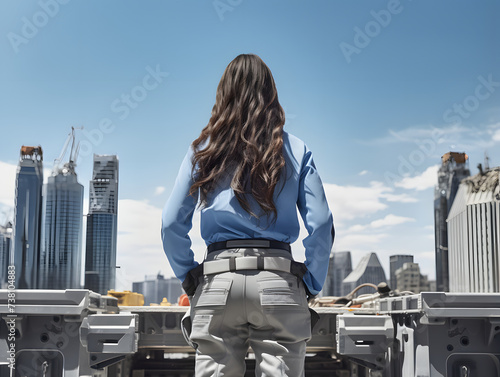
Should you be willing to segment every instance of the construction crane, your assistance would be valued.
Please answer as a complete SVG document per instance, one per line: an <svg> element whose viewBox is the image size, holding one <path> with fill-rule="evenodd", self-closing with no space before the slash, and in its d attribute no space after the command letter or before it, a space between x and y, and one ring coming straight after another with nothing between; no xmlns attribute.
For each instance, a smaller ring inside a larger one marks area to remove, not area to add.
<svg viewBox="0 0 500 377"><path fill-rule="evenodd" d="M54 160L54 165L52 171L52 176L57 175L61 170L64 175L69 173L74 174L74 170L76 165L76 161L79 151L79 142L75 145L75 129L83 129L83 127L71 127L71 131L68 135L59 157ZM71 140L71 146L69 158L69 162L65 163L62 169L59 167L62 161L66 154L70 142Z"/></svg>

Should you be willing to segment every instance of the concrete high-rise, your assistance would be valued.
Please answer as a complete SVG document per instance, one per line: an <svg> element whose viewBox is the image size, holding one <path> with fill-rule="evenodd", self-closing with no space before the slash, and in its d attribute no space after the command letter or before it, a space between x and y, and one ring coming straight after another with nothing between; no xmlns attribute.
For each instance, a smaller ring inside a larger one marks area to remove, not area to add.
<svg viewBox="0 0 500 377"><path fill-rule="evenodd" d="M397 286L396 271L400 268L406 263L413 263L414 259L413 255L394 255L390 256L390 288L393 289L397 289Z"/></svg>
<svg viewBox="0 0 500 377"><path fill-rule="evenodd" d="M483 293L500 292L500 166L493 169L489 169L462 181L448 217L449 272L450 278L450 292L479 292Z"/></svg>
<svg viewBox="0 0 500 377"><path fill-rule="evenodd" d="M363 283L371 283L377 285L382 282L386 282L385 273L376 254L372 252L365 255L356 267L343 281L343 291L347 294ZM368 293L374 293L374 289L367 287L363 287L357 293L357 295Z"/></svg>
<svg viewBox="0 0 500 377"><path fill-rule="evenodd" d="M13 245L10 259L14 261L16 280L16 288L21 289L33 289L38 288L38 268L40 260L40 241L42 206L43 164L43 152L41 147L22 146L20 153L20 159L17 171L16 180L14 225L13 232Z"/></svg>
<svg viewBox="0 0 500 377"><path fill-rule="evenodd" d="M431 290L429 284L427 277L421 274L420 273L419 263L408 262L403 264L403 266L397 269L395 273L396 277L396 284L394 288L401 292L408 291L414 293L418 293Z"/></svg>
<svg viewBox="0 0 500 377"><path fill-rule="evenodd" d="M60 168L56 165L52 176L48 178L48 182L44 189L44 198L43 213L44 223L42 229L42 241L39 277L39 287L45 289L74 289L81 288L82 231L83 215L83 200L84 190L82 185L78 183L75 168L74 144L73 143L69 161Z"/></svg>
<svg viewBox="0 0 500 377"><path fill-rule="evenodd" d="M456 195L460 182L465 178L470 176L470 172L468 166L468 157L465 153L449 152L442 156L442 164L438 172L438 184L435 189L434 206L435 228L435 250L436 272L436 285L437 291L449 291L448 255L448 244L447 225L446 220Z"/></svg>
<svg viewBox="0 0 500 377"><path fill-rule="evenodd" d="M350 251L344 251L342 252L333 252L330 257L329 264L328 274L322 292L322 296L329 296L340 297L348 293L343 291L342 282L352 271L351 255Z"/></svg>
<svg viewBox="0 0 500 377"><path fill-rule="evenodd" d="M8 269L11 250L12 228L12 223L8 223L4 226L0 225L0 289L4 289L7 285Z"/></svg>
<svg viewBox="0 0 500 377"><path fill-rule="evenodd" d="M85 260L85 288L106 295L108 290L115 289L116 266L118 191L118 158L114 155L94 155L93 177L90 182L89 211L87 218L86 249Z"/></svg>

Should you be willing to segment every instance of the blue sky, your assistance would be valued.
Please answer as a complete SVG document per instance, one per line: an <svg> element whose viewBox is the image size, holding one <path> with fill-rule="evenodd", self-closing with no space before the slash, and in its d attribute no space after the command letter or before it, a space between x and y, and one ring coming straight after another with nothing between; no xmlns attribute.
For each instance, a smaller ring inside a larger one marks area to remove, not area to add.
<svg viewBox="0 0 500 377"><path fill-rule="evenodd" d="M13 206L15 169L21 145L43 145L45 167L50 170L72 126L85 128L77 132L82 144L77 172L87 197L92 168L92 153L118 155L120 160L118 266L118 288L130 289L132 281L141 280L145 274L172 274L160 244L160 212L170 192L179 165L189 145L207 123L215 97L216 86L227 64L240 53L257 53L274 73L280 100L287 114L286 130L303 139L313 151L338 229L334 250L352 250L355 264L366 252L376 251L385 268L390 254L412 253L425 274L434 277L433 242L433 187L441 155L450 150L468 152L472 174L488 152L491 167L500 165L500 47L500 1L328 1L231 0L211 1L109 1L45 0L20 2L12 0L0 2L0 221L5 221ZM203 257L203 243L196 230L192 236L198 259ZM298 259L304 253L299 242L294 247Z"/></svg>

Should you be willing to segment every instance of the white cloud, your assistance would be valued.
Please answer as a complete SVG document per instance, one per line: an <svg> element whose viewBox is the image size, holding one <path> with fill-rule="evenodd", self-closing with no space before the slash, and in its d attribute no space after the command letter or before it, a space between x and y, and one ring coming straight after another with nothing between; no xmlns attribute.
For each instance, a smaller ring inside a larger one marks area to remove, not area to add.
<svg viewBox="0 0 500 377"><path fill-rule="evenodd" d="M368 172L367 170L364 170L359 173L357 174L360 176L366 175Z"/></svg>
<svg viewBox="0 0 500 377"><path fill-rule="evenodd" d="M375 228L398 225L403 223L415 221L415 219L407 217L399 216L391 214L388 215L384 217L384 218L373 221L370 223L370 227Z"/></svg>
<svg viewBox="0 0 500 377"><path fill-rule="evenodd" d="M165 187L163 186L159 186L155 188L154 196L155 195L160 195L165 191Z"/></svg>
<svg viewBox="0 0 500 377"><path fill-rule="evenodd" d="M379 243L383 240L390 236L386 233L366 234L355 233L344 233L336 238L335 250L349 250L360 253L363 249L364 252L370 252L368 251L379 249Z"/></svg>
<svg viewBox="0 0 500 377"><path fill-rule="evenodd" d="M495 141L500 141L500 129L497 130L493 133L492 138Z"/></svg>
<svg viewBox="0 0 500 377"><path fill-rule="evenodd" d="M403 203L416 202L417 200L406 194L393 194L393 189L380 182L372 181L369 186L342 186L334 184L324 184L325 192L336 222L341 222L358 218L362 218L380 211L385 210L389 206L384 202L396 202Z"/></svg>
<svg viewBox="0 0 500 377"><path fill-rule="evenodd" d="M146 201L141 201L126 199L124 200L119 200L118 211L117 265L122 266L117 272L117 290L131 289L133 281L143 281L145 275L152 275L157 273L161 270L165 275L171 275L171 271L162 249L160 236L161 218L161 209L155 207L151 205Z"/></svg>
<svg viewBox="0 0 500 377"><path fill-rule="evenodd" d="M437 183L437 176L439 165L434 165L429 167L421 174L414 177L407 177L403 178L400 182L395 182L395 187L401 187L407 189L414 189L419 191L434 187Z"/></svg>
<svg viewBox="0 0 500 377"><path fill-rule="evenodd" d="M389 214L383 218L375 220L365 225L357 224L350 227L346 230L346 233L358 233L368 229L378 229L378 228L395 226L403 223L415 221L415 219L407 217L400 216Z"/></svg>
<svg viewBox="0 0 500 377"><path fill-rule="evenodd" d="M337 221L349 220L360 217L364 217L368 215L385 209L388 205L381 201L381 195L391 189L372 182L370 187L350 186L343 186L326 183L324 186L328 202L336 220Z"/></svg>
<svg viewBox="0 0 500 377"><path fill-rule="evenodd" d="M417 199L409 195L404 193L402 194L391 194L387 193L380 196L385 199L389 202L409 203L413 203L418 201Z"/></svg>
<svg viewBox="0 0 500 377"><path fill-rule="evenodd" d="M17 166L12 164L7 163L0 161L0 181L2 182L0 185L0 204L8 207L12 208L14 207L15 187L15 182Z"/></svg>
<svg viewBox="0 0 500 377"><path fill-rule="evenodd" d="M163 251L161 239L161 215L162 209L154 206L145 201L126 199L119 200L118 215L118 230L117 263L121 268L117 270L117 290L132 289L132 282L143 281L146 275L155 275L160 271L166 277L174 277L173 272ZM192 248L195 253L195 260L202 261L206 247L199 230L200 224L199 213L196 212L193 219L193 228L190 234L192 241Z"/></svg>
<svg viewBox="0 0 500 377"><path fill-rule="evenodd" d="M489 125L476 126L472 127L455 124L451 125L448 124L438 127L426 125L410 127L398 131L389 130L387 135L382 137L371 140L362 141L364 144L381 146L389 144L404 143L409 143L417 146L411 151L414 153L424 153L425 156L434 158L443 152L443 148L448 150L453 149L457 151L466 151L470 153L473 151L482 150L493 147L496 142L500 141L500 130L498 130L500 123L494 123Z"/></svg>

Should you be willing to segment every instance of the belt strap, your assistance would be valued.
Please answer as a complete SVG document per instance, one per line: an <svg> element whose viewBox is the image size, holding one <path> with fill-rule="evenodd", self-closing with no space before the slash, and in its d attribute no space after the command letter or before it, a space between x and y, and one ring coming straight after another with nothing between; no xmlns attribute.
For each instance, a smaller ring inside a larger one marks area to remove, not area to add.
<svg viewBox="0 0 500 377"><path fill-rule="evenodd" d="M205 261L203 264L203 271L204 275L209 275L232 271L245 270L271 270L287 272L291 272L292 261L289 259L281 257L271 257L250 256L246 257L236 257L221 259L210 261Z"/></svg>
<svg viewBox="0 0 500 377"><path fill-rule="evenodd" d="M274 240L260 239L238 239L236 240L230 240L213 243L207 246L208 253L223 249L246 248L259 248L282 249L291 252L290 244Z"/></svg>

